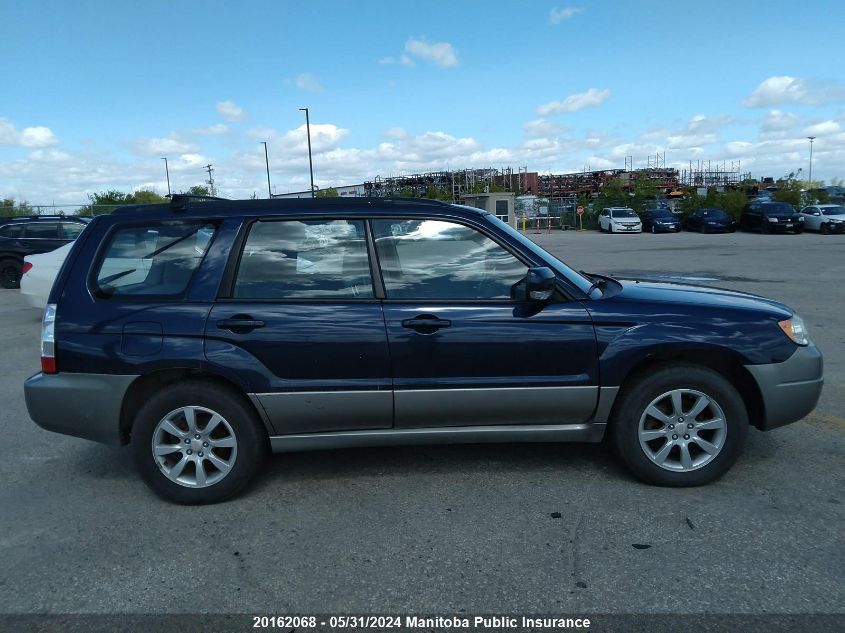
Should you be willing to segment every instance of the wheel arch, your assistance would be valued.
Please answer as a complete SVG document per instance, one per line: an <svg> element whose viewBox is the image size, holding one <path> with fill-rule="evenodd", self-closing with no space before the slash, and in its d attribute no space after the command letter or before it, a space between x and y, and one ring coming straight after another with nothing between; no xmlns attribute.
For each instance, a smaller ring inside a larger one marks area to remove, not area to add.
<svg viewBox="0 0 845 633"><path fill-rule="evenodd" d="M755 380L738 357L730 351L675 349L656 352L641 359L630 368L623 381L608 418L611 424L615 418L621 394L641 377L669 364L687 364L698 365L713 370L729 380L737 390L744 403L751 425L761 430L765 415L765 407L762 394Z"/></svg>
<svg viewBox="0 0 845 633"><path fill-rule="evenodd" d="M272 436L273 430L268 421L265 411L251 399L242 387L231 380L215 373L191 368L168 368L154 371L138 377L130 384L122 400L119 424L121 444L128 444L130 440L130 434L135 415L144 402L155 392L169 385L189 380L201 380L218 384L222 388L229 390L241 397L245 405L255 412L267 431Z"/></svg>

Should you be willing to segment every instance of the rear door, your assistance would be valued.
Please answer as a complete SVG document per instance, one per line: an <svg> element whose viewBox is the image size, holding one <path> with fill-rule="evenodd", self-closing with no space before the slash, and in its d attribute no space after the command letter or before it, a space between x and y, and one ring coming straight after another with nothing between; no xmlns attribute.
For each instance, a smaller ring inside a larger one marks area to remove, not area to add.
<svg viewBox="0 0 845 633"><path fill-rule="evenodd" d="M448 220L373 220L373 233L386 293L384 305L394 376L395 427L581 423L588 419L596 407L598 392L598 364L593 326L587 311L577 302L563 299L542 305L512 299L526 275L529 266L478 228Z"/></svg>
<svg viewBox="0 0 845 633"><path fill-rule="evenodd" d="M60 238L59 227L60 222L30 222L25 225L24 239L27 250L27 254L35 254L47 252L54 250L67 243L67 240Z"/></svg>
<svg viewBox="0 0 845 633"><path fill-rule="evenodd" d="M213 365L237 371L247 381L278 434L388 428L393 425L393 401L387 338L381 302L375 296L367 248L366 225L363 220L332 219L274 219L253 222L248 228L230 286L211 311L206 328L206 359Z"/></svg>

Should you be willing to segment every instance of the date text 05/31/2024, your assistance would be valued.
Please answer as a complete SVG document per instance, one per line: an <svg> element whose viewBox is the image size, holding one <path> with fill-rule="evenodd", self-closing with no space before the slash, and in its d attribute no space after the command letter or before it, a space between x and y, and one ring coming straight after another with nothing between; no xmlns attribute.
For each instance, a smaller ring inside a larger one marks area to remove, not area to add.
<svg viewBox="0 0 845 633"><path fill-rule="evenodd" d="M505 629L509 628L518 629L530 628L551 629L589 629L591 623L588 618L581 618L546 616L469 616L419 616L336 615L327 617L307 616L253 616L253 628L292 628L306 629L310 628L355 629L369 628L380 629L390 628L405 629Z"/></svg>

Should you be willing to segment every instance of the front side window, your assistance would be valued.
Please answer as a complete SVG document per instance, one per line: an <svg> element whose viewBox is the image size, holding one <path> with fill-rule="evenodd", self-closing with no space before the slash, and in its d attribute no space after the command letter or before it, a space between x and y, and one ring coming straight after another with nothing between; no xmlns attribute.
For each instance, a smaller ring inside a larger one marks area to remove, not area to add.
<svg viewBox="0 0 845 633"><path fill-rule="evenodd" d="M85 227L87 225L77 222L62 222L60 225L60 233L61 239L75 240Z"/></svg>
<svg viewBox="0 0 845 633"><path fill-rule="evenodd" d="M284 221L260 221L252 225L243 250L233 291L233 297L243 299L365 299L374 297L366 243L364 221L332 220Z"/></svg>
<svg viewBox="0 0 845 633"><path fill-rule="evenodd" d="M204 255L206 245L216 229L212 224L177 222L119 229L111 234L103 259L96 273L95 293L102 298L109 298L113 296L177 296L184 293L194 272L198 267Z"/></svg>
<svg viewBox="0 0 845 633"><path fill-rule="evenodd" d="M487 300L511 300L515 286L526 277L528 267L506 250L477 230L453 222L433 220L374 220L373 225L376 246L388 299Z"/></svg>

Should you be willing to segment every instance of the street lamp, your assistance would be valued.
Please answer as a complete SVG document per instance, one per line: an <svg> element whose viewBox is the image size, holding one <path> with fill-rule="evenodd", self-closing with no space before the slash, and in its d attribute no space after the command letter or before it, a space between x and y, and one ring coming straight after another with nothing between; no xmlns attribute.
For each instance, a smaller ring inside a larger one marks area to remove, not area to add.
<svg viewBox="0 0 845 633"><path fill-rule="evenodd" d="M168 195L169 197L171 195L171 191L169 175L169 171L167 159L166 157L162 157L161 159L165 161L166 175L167 179Z"/></svg>
<svg viewBox="0 0 845 633"><path fill-rule="evenodd" d="M270 182L269 161L268 157L267 142L260 142L264 145L265 155L265 161L267 173L268 194L268 198L272 198L271 186Z"/></svg>
<svg viewBox="0 0 845 633"><path fill-rule="evenodd" d="M313 168L311 146L310 128L309 109L307 108L300 108L299 110L305 112L306 117L307 139L308 147L309 165L310 177L311 197L314 198L314 191Z"/></svg>
<svg viewBox="0 0 845 633"><path fill-rule="evenodd" d="M816 137L812 136L807 136L810 143L810 149L809 172L809 188L812 189L812 168L813 146L813 142Z"/></svg>

